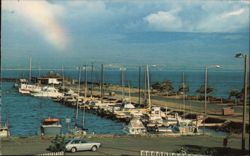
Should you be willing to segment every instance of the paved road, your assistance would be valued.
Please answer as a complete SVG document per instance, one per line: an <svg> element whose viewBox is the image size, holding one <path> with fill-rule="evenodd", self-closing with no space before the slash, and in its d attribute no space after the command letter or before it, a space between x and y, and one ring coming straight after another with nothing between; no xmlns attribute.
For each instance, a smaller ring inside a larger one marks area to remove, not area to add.
<svg viewBox="0 0 250 156"><path fill-rule="evenodd" d="M152 136L142 137L136 136L138 137L128 136L118 136L112 137L94 136L96 137L88 138L89 141L99 142L102 143L102 147L96 152L87 151L83 152L71 153L67 152L66 155L139 155L140 150L148 150L170 152L175 152L183 146L189 147L188 146L197 148L208 147L222 147L223 137L199 136L163 137ZM2 155L32 155L44 153L48 153L50 151L46 151L46 147L47 149L51 143L51 139L45 138L47 139L42 139L38 137L31 137L27 138L15 138L5 139L1 141L2 149ZM240 136L232 136L229 140L228 147L235 149L240 149L241 143ZM249 136L246 141L247 145L246 146L249 150Z"/></svg>

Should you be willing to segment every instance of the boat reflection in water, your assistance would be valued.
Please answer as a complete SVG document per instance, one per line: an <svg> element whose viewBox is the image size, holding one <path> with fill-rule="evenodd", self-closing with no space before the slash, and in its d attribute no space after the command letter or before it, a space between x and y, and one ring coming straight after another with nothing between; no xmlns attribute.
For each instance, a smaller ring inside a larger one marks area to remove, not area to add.
<svg viewBox="0 0 250 156"><path fill-rule="evenodd" d="M49 117L43 120L40 128L41 132L41 135L51 136L60 135L62 131L62 125L60 123L60 119L56 118L53 118Z"/></svg>

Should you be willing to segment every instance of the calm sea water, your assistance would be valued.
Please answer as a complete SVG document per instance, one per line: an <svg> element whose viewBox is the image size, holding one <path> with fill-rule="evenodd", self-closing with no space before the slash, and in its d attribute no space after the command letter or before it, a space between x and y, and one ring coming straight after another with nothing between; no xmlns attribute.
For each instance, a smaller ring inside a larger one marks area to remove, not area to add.
<svg viewBox="0 0 250 156"><path fill-rule="evenodd" d="M13 83L5 83L5 81L2 85L3 90L2 103L2 121L6 121L6 117L8 119L10 126L11 135L16 136L30 136L37 135L38 130L42 119L49 116L53 117L57 117L61 119L64 128L63 131L66 132L67 130L67 124L65 123L65 119L70 116L71 122L70 127L73 128L74 122L75 112L74 108L67 107L59 103L54 102L51 100L43 98L37 98L30 96L22 95L17 92L16 88L13 88ZM99 116L86 112L85 117L85 125L90 133L94 132L98 134L124 134L123 130L124 126L123 124L115 121L99 117ZM79 120L78 123L81 123L83 112L80 112Z"/></svg>
<svg viewBox="0 0 250 156"><path fill-rule="evenodd" d="M17 92L17 89L13 88L13 83L3 82L2 87L3 94L2 99L2 117L4 122L8 118L10 125L11 134L15 136L24 136L37 135L38 130L41 120L49 116L59 117L61 120L64 127L63 131L67 132L67 126L64 120L69 116L71 119L71 127L73 127L75 113L75 109L67 107L58 103L52 101L48 99L22 95ZM214 72L210 71L208 76L209 78L209 85L215 88L216 90L213 94L219 97L223 97L227 98L230 90L235 89L241 89L243 85L243 73L239 72ZM98 134L123 134L124 125L122 123L99 117L93 114L85 112L85 124L89 131L90 132L94 132ZM160 81L171 80L176 91L182 81L182 72L170 71L150 71L150 78L151 84ZM190 71L185 73L185 79L190 88L189 94L196 94L195 92L204 82L204 72L200 71ZM115 84L120 84L120 71L105 71L104 76L105 82ZM130 82L132 86L137 87L138 85L138 71L125 71L125 79ZM16 77L18 78L22 76L28 77L30 71L4 71L2 74L3 77ZM77 79L79 74L78 71L64 71L65 77L72 77ZM100 71L93 73L93 79L96 83L100 81ZM32 71L32 76L44 75L49 71ZM87 72L88 80L90 80L90 72ZM84 71L82 74L82 81L84 81ZM140 78L143 79L143 71ZM141 86L143 86L143 82L141 82ZM80 116L78 120L82 120ZM61 71L56 71L61 74ZM81 111L80 115L82 115Z"/></svg>
<svg viewBox="0 0 250 156"><path fill-rule="evenodd" d="M241 90L243 86L243 72L225 71L220 71L215 69L208 72L208 86L212 87L216 90L212 94L219 97L227 98L231 90L236 89ZM166 80L170 80L174 86L174 90L177 91L182 81L183 72L179 71L150 71L150 82L151 84L162 81ZM195 95L197 90L200 86L204 84L204 71L185 71L184 74L186 83L189 85L189 95ZM104 80L106 83L117 84L121 84L121 72L116 70L108 70L104 72ZM128 85L129 80L130 85L134 87L138 87L139 83L139 72L134 70L128 70L124 72L125 85ZM29 71L3 71L3 77L19 77L23 76L28 78ZM79 73L77 70L65 70L64 73L65 77L68 77L78 79ZM98 68L93 74L93 82L100 82L100 71ZM32 71L32 76L45 75L50 71L45 70L37 71ZM141 86L144 86L143 78L144 79L143 71L141 71ZM90 81L91 77L91 73L89 70L87 73L87 80ZM84 72L82 72L82 81L86 80L85 79ZM62 74L61 70L53 71Z"/></svg>

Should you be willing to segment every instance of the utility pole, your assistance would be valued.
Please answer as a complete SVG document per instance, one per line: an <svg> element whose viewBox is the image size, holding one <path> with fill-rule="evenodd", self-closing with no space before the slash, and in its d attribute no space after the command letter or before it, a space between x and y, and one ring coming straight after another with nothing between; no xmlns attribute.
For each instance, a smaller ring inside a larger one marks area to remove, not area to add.
<svg viewBox="0 0 250 156"><path fill-rule="evenodd" d="M237 58L238 58L242 57L244 60L244 95L243 110L242 123L243 121L242 126L242 142L241 146L242 150L243 150L247 149L245 147L245 141L246 125L246 117L247 111L246 113L247 101L247 97L248 93L247 95L248 79L248 56L247 54L239 53L234 56Z"/></svg>
<svg viewBox="0 0 250 156"><path fill-rule="evenodd" d="M248 76L248 57L245 53L244 58L244 98L243 113L243 121L242 136L242 150L245 150L245 141L246 125L246 115L247 111L246 113L247 99L247 92Z"/></svg>

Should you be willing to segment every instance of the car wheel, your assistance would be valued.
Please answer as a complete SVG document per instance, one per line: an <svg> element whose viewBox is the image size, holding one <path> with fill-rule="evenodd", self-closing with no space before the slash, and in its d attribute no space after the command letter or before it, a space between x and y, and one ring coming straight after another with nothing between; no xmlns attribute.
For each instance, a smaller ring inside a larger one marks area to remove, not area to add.
<svg viewBox="0 0 250 156"><path fill-rule="evenodd" d="M72 154L73 153L77 151L78 150L74 147L72 148L71 149Z"/></svg>
<svg viewBox="0 0 250 156"><path fill-rule="evenodd" d="M97 150L97 146L94 146L90 149L94 152Z"/></svg>

